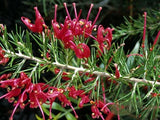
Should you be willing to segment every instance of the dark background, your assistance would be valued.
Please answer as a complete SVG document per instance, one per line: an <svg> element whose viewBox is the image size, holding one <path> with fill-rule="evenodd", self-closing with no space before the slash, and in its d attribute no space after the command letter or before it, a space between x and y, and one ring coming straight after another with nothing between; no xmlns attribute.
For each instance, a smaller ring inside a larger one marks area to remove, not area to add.
<svg viewBox="0 0 160 120"><path fill-rule="evenodd" d="M23 16L29 17L32 20L34 20L34 11L32 7L37 6L48 25L50 25L50 21L53 19L54 11L54 4L59 4L58 15L60 21L64 19L65 12L63 8L63 2L67 2L69 10L71 8L72 4L70 3L75 2L77 3L77 9L83 8L82 9L82 14L81 16L85 18L89 8L90 4L90 3L94 3L95 5L92 11L90 18L91 19L93 20L98 10L98 7L102 6L103 8L101 15L99 19L99 23L103 24L105 26L112 24L115 26L119 25L120 23L124 22L123 16L133 16L131 17L135 18L139 15L137 14L143 14L144 11L151 9L159 10L160 8L160 1L158 0L87 0L89 1L83 0L69 0L71 1L63 0L0 0L0 23L4 24L7 26L8 30L14 30L16 24L20 25L20 26L24 27L24 26L20 20L20 17ZM73 10L74 9L70 10L73 11Z"/></svg>

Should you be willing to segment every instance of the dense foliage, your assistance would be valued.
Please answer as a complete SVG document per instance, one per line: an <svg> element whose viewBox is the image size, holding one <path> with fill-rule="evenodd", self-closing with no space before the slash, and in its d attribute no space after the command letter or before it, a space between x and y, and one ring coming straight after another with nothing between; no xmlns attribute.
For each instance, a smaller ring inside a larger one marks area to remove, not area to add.
<svg viewBox="0 0 160 120"><path fill-rule="evenodd" d="M98 19L101 15L102 7L99 8L93 20L90 18L94 4L91 4L85 19L82 15L82 10L76 8L76 4L72 3L74 16L70 14L66 3L63 3L66 14L64 17L64 22L58 19L60 15L64 15L58 10L59 6L55 3L54 7L54 15L51 22L51 25L46 24L44 19L40 13L38 7L34 7L35 15L35 20L33 23L28 17L21 17L21 21L26 25L29 30L23 30L17 26L15 32L8 32L6 27L0 24L0 63L3 70L0 71L0 87L4 92L4 94L0 96L0 99L6 98L14 107L9 120L12 120L17 110L34 109L39 110L41 113L35 113L36 119L65 119L69 120L80 119L100 119L104 120L119 119L159 119L159 107L160 63L160 59L158 42L160 33L159 17L160 13L156 11L146 12L137 19L130 18L131 22L125 19L125 24L123 24L118 27L106 27L96 24ZM134 41L132 47L126 52L126 40ZM88 109L86 113L82 113L84 109ZM45 16L49 13L45 12Z"/></svg>

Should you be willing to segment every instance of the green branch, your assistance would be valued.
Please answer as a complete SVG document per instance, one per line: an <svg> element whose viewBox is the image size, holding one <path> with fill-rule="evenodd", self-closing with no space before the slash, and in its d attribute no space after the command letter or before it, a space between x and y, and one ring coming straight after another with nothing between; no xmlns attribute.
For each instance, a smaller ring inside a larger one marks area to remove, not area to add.
<svg viewBox="0 0 160 120"><path fill-rule="evenodd" d="M15 57L15 56L25 59L31 60L39 63L43 63L46 62L47 64L51 64L55 66L59 67L63 69L66 69L76 71L76 73L78 72L91 73L97 76L104 77L111 77L115 79L116 78L113 74L109 74L109 73L91 70L86 69L82 67L77 67L63 64L56 62L51 62L45 59L41 59L35 58L37 57L23 55L22 53L15 53L8 50L4 51L9 54L11 55L9 56ZM147 80L145 79L140 79L132 77L133 78L127 77L122 77L122 79L124 79L126 81L140 83L144 83L154 85L160 85L160 82Z"/></svg>

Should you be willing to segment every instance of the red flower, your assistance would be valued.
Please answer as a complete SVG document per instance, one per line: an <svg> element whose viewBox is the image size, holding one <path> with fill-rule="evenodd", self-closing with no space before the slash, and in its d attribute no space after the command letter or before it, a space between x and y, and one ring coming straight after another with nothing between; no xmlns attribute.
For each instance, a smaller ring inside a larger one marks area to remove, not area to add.
<svg viewBox="0 0 160 120"><path fill-rule="evenodd" d="M4 80L8 79L11 75L11 73L7 74L4 74L0 76L0 81L3 80Z"/></svg>
<svg viewBox="0 0 160 120"><path fill-rule="evenodd" d="M96 39L99 44L99 49L101 50L98 50L99 55L98 53L97 57L100 57L104 50L104 48L108 48L106 49L109 50L111 46L112 38L112 33L113 29L109 28L109 27L105 29L104 28L101 24L98 28L97 34L97 38L93 38L95 39L95 41ZM104 44L106 41L107 45Z"/></svg>
<svg viewBox="0 0 160 120"><path fill-rule="evenodd" d="M35 14L36 19L34 24L32 23L31 22L28 18L24 17L21 17L22 22L28 27L28 30L29 28L32 32L41 33L43 30L43 28L47 28L46 24L45 24L44 20L38 10L36 6L35 8L34 6Z"/></svg>
<svg viewBox="0 0 160 120"><path fill-rule="evenodd" d="M75 19L71 20L71 18L67 8L67 4L65 2L64 4L65 9L66 11L68 19L69 17L70 23L70 28L76 37L76 35L84 35L85 37L85 38L89 36L91 34L95 24L97 20L99 15L102 8L100 7L99 11L92 25L92 21L88 21L91 11L93 7L93 5L92 3L88 12L88 14L86 19L80 19L79 21L79 16L80 18L81 10L80 12L78 16L77 17L76 5L74 2L73 4L75 15Z"/></svg>
<svg viewBox="0 0 160 120"><path fill-rule="evenodd" d="M27 86L28 87L31 83L31 79L27 77L29 76L26 76L26 74L22 72L20 74L20 78L15 78L7 80L1 81L0 82L1 86L0 84L0 87L5 88L11 87L11 89L20 88L26 87Z"/></svg>
<svg viewBox="0 0 160 120"><path fill-rule="evenodd" d="M50 110L49 108L50 114L49 115L49 119L52 119L52 105L55 100L59 94L60 92L61 91L54 87L49 87L48 89L47 96L48 100L49 98Z"/></svg>
<svg viewBox="0 0 160 120"><path fill-rule="evenodd" d="M9 75L5 74L1 76L0 77L0 87L2 88L6 88L8 89L8 93L0 97L0 99L4 98L8 99L9 102L14 102L14 104L13 104L15 107L11 115L10 120L13 120L13 116L19 105L23 110L27 104L31 108L35 108L39 107L43 117L43 120L45 120L44 112L43 111L41 105L44 103L49 103L46 101L49 101L50 107L50 113L49 117L51 120L52 116L51 114L52 104L57 97L64 107L67 105L68 106L70 106L74 113L76 118L78 118L78 115L77 115L75 110L72 105L72 104L67 98L64 94L64 90L58 88L52 87L43 83L39 83L35 84L31 83L31 79L23 72L21 72L19 78L8 79ZM81 94L83 92L77 91L77 93L75 93L81 97L85 97ZM82 103L85 103L85 98L82 98L84 102ZM7 79L9 80L4 80Z"/></svg>
<svg viewBox="0 0 160 120"><path fill-rule="evenodd" d="M43 117L43 120L45 120L45 117L41 106L44 102L45 104L48 98L47 95L44 91L48 86L43 83L39 83L31 85L30 89L31 88L30 90L29 88L29 98L30 108L35 108L39 107Z"/></svg>
<svg viewBox="0 0 160 120"><path fill-rule="evenodd" d="M88 95L82 95L81 98L79 105L80 108L82 108L84 104L89 102L90 100Z"/></svg>
<svg viewBox="0 0 160 120"><path fill-rule="evenodd" d="M78 118L78 116L75 110L72 105L72 104L67 98L64 94L60 93L58 96L58 98L61 102L64 107L66 106L70 106L74 113L76 118Z"/></svg>
<svg viewBox="0 0 160 120"><path fill-rule="evenodd" d="M75 53L78 58L86 58L90 57L90 48L84 43L79 43L81 44L77 44L79 45L74 48Z"/></svg>
<svg viewBox="0 0 160 120"><path fill-rule="evenodd" d="M94 105L91 106L92 116L92 118L97 118L101 117L102 120L105 120L101 112L102 112L107 115L111 112L107 106L109 105L113 105L115 103L107 103L107 104L102 102L102 101L99 100L95 102L91 101L90 103Z"/></svg>
<svg viewBox="0 0 160 120"><path fill-rule="evenodd" d="M54 32L54 34L56 38L61 40L63 43L65 48L74 48L75 46L75 44L73 42L73 35L71 30L69 29L68 28L68 23L69 25L68 21L68 17L66 17L64 24L64 26L62 23L60 27L59 25L56 21L55 23L55 20L52 20L52 25Z"/></svg>
<svg viewBox="0 0 160 120"><path fill-rule="evenodd" d="M5 65L9 60L10 59L4 56L5 52L0 46L0 64Z"/></svg>
<svg viewBox="0 0 160 120"><path fill-rule="evenodd" d="M44 114L41 107L41 104L45 103L47 101L47 97L45 93L43 92L48 86L42 83L34 84L31 83L31 79L23 72L21 72L20 75L20 77L18 78L9 79L9 80L0 81L0 87L9 89L8 90L8 93L0 97L0 99L4 98L5 97L9 102L13 102L14 100L14 105L15 107L10 118L10 120L14 119L13 118L13 116L18 106L19 106L23 109L25 106L25 102L27 106L27 104L30 104L30 107L33 108L39 107L42 113L43 117L43 119L45 119ZM15 99L15 97L18 97L18 100ZM4 78L6 77L2 77L0 78Z"/></svg>
<svg viewBox="0 0 160 120"><path fill-rule="evenodd" d="M105 120L112 120L112 119L114 115L111 111L107 116Z"/></svg>
<svg viewBox="0 0 160 120"><path fill-rule="evenodd" d="M158 94L156 93L151 93L152 98L153 97L157 97Z"/></svg>
<svg viewBox="0 0 160 120"><path fill-rule="evenodd" d="M71 97L75 99L77 99L79 96L81 99L79 105L80 108L82 108L84 104L89 102L90 100L88 95L86 95L84 90L76 90L74 86L68 88L69 93L69 97Z"/></svg>
<svg viewBox="0 0 160 120"><path fill-rule="evenodd" d="M59 25L56 20L57 10L58 5L55 5L55 15L53 21L52 19L52 24L54 32L55 37L61 40L62 40L63 44L64 44L65 48L69 48L73 50L78 58L86 58L90 57L90 50L88 46L84 43L81 43L77 45L74 42L74 36L75 38L77 37L84 36L86 38L90 36L92 32L92 31L95 27L95 24L97 20L99 15L102 8L100 7L96 17L94 21L88 21L93 5L92 3L88 12L87 18L85 19L81 19L79 20L81 12L81 9L78 15L77 14L76 5L74 2L73 4L75 15L75 19L72 20L68 11L66 3L64 3L64 5L67 15L64 24L61 24Z"/></svg>
<svg viewBox="0 0 160 120"><path fill-rule="evenodd" d="M30 108L37 108L39 106L40 108L39 103L41 105L47 101L47 97L46 93L42 92L46 89L44 88L47 88L44 83L38 83L36 84L32 84L32 86L30 86L29 92Z"/></svg>
<svg viewBox="0 0 160 120"><path fill-rule="evenodd" d="M29 86L31 85L31 81L26 74L22 72L21 74L20 72L20 77L18 78L8 79L9 76L7 75L3 75L2 74L1 79L3 79L3 81L0 81L0 87L3 88L7 88L8 90L6 94L0 97L0 99L4 98L5 96L6 100L7 98L9 102L14 102L14 105L15 107L10 118L10 120L14 119L13 118L13 116L18 106L20 105L21 108L24 108L25 104L23 102L27 99L27 95L25 93L27 89L28 91ZM9 80L4 80L6 78ZM15 99L18 97L18 100Z"/></svg>
<svg viewBox="0 0 160 120"><path fill-rule="evenodd" d="M21 89L17 88L13 89L10 91L9 89L8 93L0 97L0 99L4 98L4 96L6 100L7 99L11 104L15 99L15 97L19 96L21 92Z"/></svg>
<svg viewBox="0 0 160 120"><path fill-rule="evenodd" d="M98 118L101 116L102 120L105 120L103 116L102 117L102 113L101 113L96 105L92 105L91 108L92 113L92 117L93 119Z"/></svg>

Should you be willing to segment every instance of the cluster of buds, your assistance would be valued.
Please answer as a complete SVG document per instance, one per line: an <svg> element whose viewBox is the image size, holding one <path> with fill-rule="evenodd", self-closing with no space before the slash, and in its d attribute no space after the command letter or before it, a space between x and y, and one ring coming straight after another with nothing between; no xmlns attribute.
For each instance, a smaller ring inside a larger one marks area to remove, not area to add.
<svg viewBox="0 0 160 120"><path fill-rule="evenodd" d="M105 49L109 50L110 46L111 48L112 37L112 33L113 29L109 28L104 29L102 25L98 26L97 36L98 37L94 37L92 34L92 31L96 29L97 27L95 24L99 16L102 9L102 7L99 7L99 10L96 17L94 21L89 21L89 17L92 9L94 5L92 3L90 6L86 19L80 19L80 16L82 12L82 9L77 15L76 5L77 4L73 3L74 12L75 14L75 18L71 19L71 17L68 11L66 2L64 5L67 15L63 24L61 23L60 25L57 21L57 9L58 5L55 5L55 9L54 18L52 21L52 25L54 33L53 32L54 37L62 41L65 49L69 48L69 49L73 50L78 58L89 58L90 56L90 49L88 45L84 42L78 43L77 45L76 40L78 37L78 41L83 35L85 40L87 38L89 37L98 42L99 46L98 50L97 57L100 57L104 50ZM41 33L46 31L50 31L44 21L36 6L34 9L35 11L36 21L35 19L35 24L31 23L31 22L28 18L24 17L21 17L21 19L28 28L33 32Z"/></svg>

